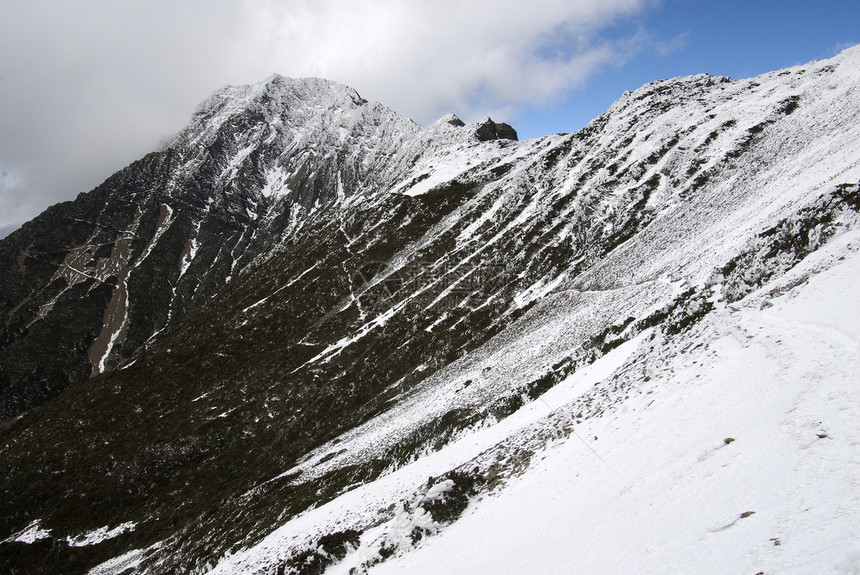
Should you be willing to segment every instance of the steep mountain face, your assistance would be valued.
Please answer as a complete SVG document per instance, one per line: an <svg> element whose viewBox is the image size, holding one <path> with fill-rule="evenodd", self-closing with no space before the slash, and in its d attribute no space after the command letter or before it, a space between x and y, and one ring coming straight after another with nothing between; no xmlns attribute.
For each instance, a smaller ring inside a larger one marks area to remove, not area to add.
<svg viewBox="0 0 860 575"><path fill-rule="evenodd" d="M860 202L857 142L860 135L860 51L852 49L836 58L741 81L703 75L656 82L624 96L583 131L519 142L512 127L489 120L468 126L452 115L424 128L336 83L273 77L258 85L228 88L213 95L163 151L150 154L78 199L52 208L0 243L0 308L2 456L8 467L0 510L0 561L23 573L37 565L46 572L323 572L327 567L364 570L412 548L459 517L476 497L499 490L555 439L624 409L631 396L653 392L654 357L673 358L728 306L744 306L834 239L854 234ZM533 407L575 377L603 374L549 414Z"/></svg>
<svg viewBox="0 0 860 575"><path fill-rule="evenodd" d="M228 88L217 92L199 107L190 125L177 135L165 150L148 155L73 202L52 208L3 242L0 263L6 272L0 282L3 315L0 419L14 416L53 397L69 385L122 364L134 356L156 333L181 322L188 312L203 305L261 254L268 255L303 221L307 212L386 188L433 142L437 146L454 142L437 129L423 129L378 104L366 102L352 89L322 80L292 80L275 75L260 85Z"/></svg>

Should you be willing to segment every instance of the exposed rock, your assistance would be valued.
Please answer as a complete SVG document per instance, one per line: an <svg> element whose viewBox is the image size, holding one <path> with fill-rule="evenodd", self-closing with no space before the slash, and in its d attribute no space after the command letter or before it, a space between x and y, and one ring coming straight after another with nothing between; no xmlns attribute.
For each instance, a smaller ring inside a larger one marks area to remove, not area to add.
<svg viewBox="0 0 860 575"><path fill-rule="evenodd" d="M453 114L449 114L442 118L446 122L450 125L457 127L463 127L466 125L460 118Z"/></svg>
<svg viewBox="0 0 860 575"><path fill-rule="evenodd" d="M490 118L488 118L478 126L475 132L476 138L480 141L489 141L502 139L513 140L518 140L517 132L509 125L505 123L496 123Z"/></svg>

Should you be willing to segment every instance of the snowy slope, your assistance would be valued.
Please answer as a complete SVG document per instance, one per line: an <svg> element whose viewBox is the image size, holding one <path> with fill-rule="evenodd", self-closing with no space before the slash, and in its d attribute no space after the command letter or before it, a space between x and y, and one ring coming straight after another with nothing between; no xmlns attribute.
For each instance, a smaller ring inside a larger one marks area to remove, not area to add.
<svg viewBox="0 0 860 575"><path fill-rule="evenodd" d="M860 562L860 460L858 456L860 408L860 331L854 319L860 314L860 229L845 233L784 276L730 306L723 303L684 338L666 339L649 331L613 351L498 424L477 431L373 483L357 489L290 522L253 549L224 561L214 573L258 572L273 559L287 557L289 546L372 516L393 500L407 502L400 514L363 534L360 546L329 571L340 574L375 561L381 541L410 548L411 532L419 526L435 534L440 528L429 515L408 507L435 494L418 488L426 480L483 454L505 440L523 443L538 430L551 439L532 455L528 469L502 487L471 502L460 519L407 554L370 569L370 573L733 573L744 572L813 573L856 573ZM597 415L579 423L573 414L584 394L598 402ZM620 386L626 395L618 401L601 392Z"/></svg>
<svg viewBox="0 0 860 575"><path fill-rule="evenodd" d="M564 269L559 277L545 276L514 296L510 305L521 307L532 300L540 303L520 321L467 357L428 377L423 385L376 420L341 437L337 449L345 458L368 455L361 446L377 452L389 436L401 433L421 418L439 417L455 405L483 404L489 397L515 387L516 382L536 377L607 325L624 322L629 316L640 318L677 297L684 288L704 289L706 283L716 290L715 274L742 251L751 238L786 218L791 219L820 195L830 193L837 182L855 182L860 176L860 162L851 142L860 137L860 125L845 121L845 114L857 115L857 109L838 92L830 98L820 98L807 104L807 111L789 117L748 156L738 165L713 174L707 192L666 199L661 211L645 229L574 278ZM522 229L530 219L543 220L545 196L560 192L550 187L545 194L536 191L526 207L519 207L509 228ZM743 117L751 113L748 108L764 106L758 97L726 96L719 91L714 99L726 106L722 117ZM741 93L750 85L769 80L779 84L769 89L768 101L781 102L794 86L785 84L784 75L775 73L731 88L732 92ZM618 104L623 113L608 111L609 122L603 129L613 143L624 140L630 106ZM477 236L466 236L461 257L479 259L502 234ZM651 129L662 138L669 138L677 117L693 115L679 105L660 115ZM360 330L362 334L396 314L406 314L410 308L397 299ZM340 342L311 360L322 362L359 338ZM844 89L855 93L859 73L849 68ZM598 218L610 210L615 191L602 201ZM529 164L512 172L510 179L529 177ZM801 156L783 154L790 142L794 142ZM340 459L321 449L320 455L333 465ZM710 129L707 125L690 132L689 140ZM711 109L693 97L689 107ZM473 380L467 390L458 389L463 380ZM354 438L356 444L344 451L344 443ZM701 85L701 78L695 77L684 81ZM683 138L674 154L684 153ZM645 155L632 145L629 152ZM465 211L460 218L475 217ZM491 189L482 192L493 197Z"/></svg>
<svg viewBox="0 0 860 575"><path fill-rule="evenodd" d="M722 306L681 342L648 344L624 368L658 375L648 382L638 382L635 394L610 415L574 427L576 435L552 443L529 469L500 492L472 503L461 519L411 553L371 569L370 573L810 573L860 573L860 330L855 319L860 316L860 236L855 229L781 279L732 306ZM801 278L800 286L785 289Z"/></svg>
<svg viewBox="0 0 860 575"><path fill-rule="evenodd" d="M334 560L330 571L491 573L544 572L857 572L858 552L857 411L858 335L854 322L860 302L854 283L860 272L856 212L818 213L840 183L855 189L860 171L857 95L860 79L857 48L834 59L738 82L699 76L655 83L625 96L593 124L598 146L575 149L522 198L510 225L524 227L531 218L544 219L549 199L566 193L585 177L602 208L594 211L598 233L611 237L630 194L645 180L659 181L645 204L655 212L640 233L581 272L542 277L512 298L512 306L536 304L511 326L473 352L433 374L384 413L313 452L281 476L321 477L335 469L383 455L433 423L456 414L469 423L407 462L286 523L256 545L223 558L213 573L265 572L278 566ZM536 399L526 385L572 357L578 369ZM465 254L479 254L502 236L473 234L482 225L479 218L457 238ZM579 353L595 333L621 344L602 356ZM521 392L523 406L497 418L487 406ZM498 186L528 179L536 168L526 160ZM542 144L551 149L564 141L552 138L518 144L533 159ZM781 253L766 239L783 235L800 243ZM332 552L326 535L350 533L348 545ZM608 148L623 166L596 169ZM663 308L669 317L659 330L647 327ZM401 311L396 305L381 315L383 323ZM645 161L668 144L658 162ZM338 353L353 341L342 341L329 353ZM573 208L558 217L575 221ZM492 183L481 192L494 199Z"/></svg>

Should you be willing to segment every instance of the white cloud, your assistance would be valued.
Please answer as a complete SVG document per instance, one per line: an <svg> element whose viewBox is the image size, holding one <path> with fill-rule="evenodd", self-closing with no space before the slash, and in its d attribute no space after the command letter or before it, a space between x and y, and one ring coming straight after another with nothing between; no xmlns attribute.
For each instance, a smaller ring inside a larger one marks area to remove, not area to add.
<svg viewBox="0 0 860 575"><path fill-rule="evenodd" d="M0 229L30 217L49 204L90 188L121 166L153 149L162 137L183 127L196 104L221 85L256 82L275 72L286 75L326 77L355 87L363 94L425 124L451 110L470 120L490 110L515 110L517 105L547 102L580 85L594 70L623 56L618 44L602 40L600 33L616 19L638 14L655 0L340 0L240 1L96 0L4 0L0 29L0 163L17 176L17 184L0 186Z"/></svg>
<svg viewBox="0 0 860 575"><path fill-rule="evenodd" d="M260 53L268 53L272 67L294 69L298 75L320 75L347 83L421 122L432 121L437 115L451 110L466 115L477 97L504 103L543 101L577 85L597 66L614 58L612 46L595 41L596 32L615 18L642 10L643 0L565 0L537 0L530 2L499 0L405 2L394 0L356 0L344 8L344 2L329 1L272 6L257 15L268 23L256 47Z"/></svg>

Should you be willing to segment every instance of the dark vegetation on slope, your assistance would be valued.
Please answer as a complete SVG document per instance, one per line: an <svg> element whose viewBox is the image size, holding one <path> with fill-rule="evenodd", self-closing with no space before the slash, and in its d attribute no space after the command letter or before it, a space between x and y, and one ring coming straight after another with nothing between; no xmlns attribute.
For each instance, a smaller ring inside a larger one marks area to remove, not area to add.
<svg viewBox="0 0 860 575"><path fill-rule="evenodd" d="M194 187L171 196L161 187L172 169L171 151L150 154L112 177L92 191L81 195L74 201L56 205L0 242L0 269L9 270L0 275L0 401L0 420L13 417L56 396L70 385L86 380L94 372L90 349L102 329L104 314L118 284L117 275L128 271L129 327L124 341L119 342L107 364L109 369L135 354L150 336L170 322L177 325L188 312L205 303L223 286L231 263L226 261L232 249L242 240L239 231L250 223L240 194L235 205L216 203L209 207ZM181 279L179 263L194 232L195 222L199 222L200 255ZM172 225L159 237L157 230L170 208L176 215ZM137 267L132 266L148 248L149 254ZM70 284L69 277L80 277L80 283ZM117 247L126 242L128 253ZM128 242L129 229L135 231Z"/></svg>

